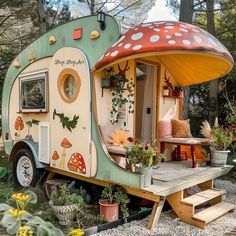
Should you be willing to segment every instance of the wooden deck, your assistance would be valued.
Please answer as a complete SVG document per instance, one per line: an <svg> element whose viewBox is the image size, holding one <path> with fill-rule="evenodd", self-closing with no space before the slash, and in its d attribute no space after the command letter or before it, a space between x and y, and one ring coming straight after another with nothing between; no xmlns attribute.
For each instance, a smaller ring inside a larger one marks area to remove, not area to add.
<svg viewBox="0 0 236 236"><path fill-rule="evenodd" d="M211 180L215 179L228 173L233 167L234 166L229 165L228 166L222 167L210 167L205 171L203 171L199 173L191 175L171 181L166 182L157 180L153 180L153 184L148 187L142 189L146 191L147 191L159 196L167 196L174 193L188 188L199 184Z"/></svg>
<svg viewBox="0 0 236 236"><path fill-rule="evenodd" d="M169 202L173 209L181 220L189 224L202 228L206 227L207 223L217 217L211 218L207 217L213 213L210 213L216 209L221 209L221 214L215 215L218 217L227 212L231 210L235 207L235 205L222 202L222 197L215 193L213 197L211 194L205 198L205 202L210 201L210 203L216 203L215 207L210 208L199 215L195 214L195 204L189 205L183 202L184 196L184 191L190 187L197 186L202 190L210 190L206 192L213 192L209 189L212 189L214 179L215 179L228 173L234 166L229 166L222 167L207 167L206 170L196 173L195 169L191 168L193 175L191 173L184 177L176 178L172 181L162 181L154 179L152 185L148 187L142 188L136 188L129 186L121 184L128 193L139 197L154 201L154 205L147 227L148 229L152 229L157 223L161 214L164 204L166 200ZM76 174L59 170L51 167L47 169L50 173L47 179L51 179L55 173L61 174L67 176L77 179L92 183L98 185L105 186L111 181L107 179L100 180L102 179L91 178ZM222 190L221 194L225 194ZM177 162L175 166L179 165ZM203 192L199 193L203 195Z"/></svg>

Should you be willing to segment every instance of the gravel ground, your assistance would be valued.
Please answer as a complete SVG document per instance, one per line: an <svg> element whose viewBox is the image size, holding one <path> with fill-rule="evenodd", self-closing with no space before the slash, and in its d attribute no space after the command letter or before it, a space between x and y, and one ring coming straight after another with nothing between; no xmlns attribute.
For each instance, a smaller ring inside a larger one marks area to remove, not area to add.
<svg viewBox="0 0 236 236"><path fill-rule="evenodd" d="M196 227L181 222L179 218L174 215L172 211L164 212L162 213L159 221L157 226L151 231L146 229L149 217L139 221L133 221L113 229L110 229L97 234L95 236L186 236L221 236L235 228L236 224L236 209L235 212L226 214L218 219L217 219L209 224L206 229L200 229ZM226 196L226 201L232 203L236 204L236 185L228 181L216 180L216 188L225 189L227 193Z"/></svg>

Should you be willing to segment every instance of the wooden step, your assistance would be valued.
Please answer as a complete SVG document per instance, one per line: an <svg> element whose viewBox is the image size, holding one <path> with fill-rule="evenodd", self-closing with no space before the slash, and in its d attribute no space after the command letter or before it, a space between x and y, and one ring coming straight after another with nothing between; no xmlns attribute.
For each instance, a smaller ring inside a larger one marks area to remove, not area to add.
<svg viewBox="0 0 236 236"><path fill-rule="evenodd" d="M193 214L193 219L197 220L206 224L207 224L215 219L232 210L236 207L234 204L229 203L225 202L221 202L202 211L194 215Z"/></svg>
<svg viewBox="0 0 236 236"><path fill-rule="evenodd" d="M223 190L216 189L212 188L195 194L195 195L190 196L181 200L182 203L189 205L196 206L206 202L213 199L217 197L225 194L225 191Z"/></svg>

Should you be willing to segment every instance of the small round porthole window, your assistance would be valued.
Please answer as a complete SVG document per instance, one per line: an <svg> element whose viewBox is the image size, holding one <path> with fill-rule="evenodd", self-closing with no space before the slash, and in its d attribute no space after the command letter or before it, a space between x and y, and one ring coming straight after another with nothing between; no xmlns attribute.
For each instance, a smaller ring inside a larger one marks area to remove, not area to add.
<svg viewBox="0 0 236 236"><path fill-rule="evenodd" d="M71 69L65 69L59 74L58 83L58 88L60 95L64 101L68 103L72 103L78 96L80 88L80 84L81 85L79 76L75 70Z"/></svg>

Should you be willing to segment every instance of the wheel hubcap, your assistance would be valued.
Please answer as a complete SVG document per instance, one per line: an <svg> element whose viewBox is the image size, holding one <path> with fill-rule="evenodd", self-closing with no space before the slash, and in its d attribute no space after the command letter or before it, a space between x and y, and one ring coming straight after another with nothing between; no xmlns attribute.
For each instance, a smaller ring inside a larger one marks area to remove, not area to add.
<svg viewBox="0 0 236 236"><path fill-rule="evenodd" d="M17 176L18 182L19 182L21 186L26 187L30 186L31 183L33 178L33 167L30 159L26 156L21 156L17 164Z"/></svg>

